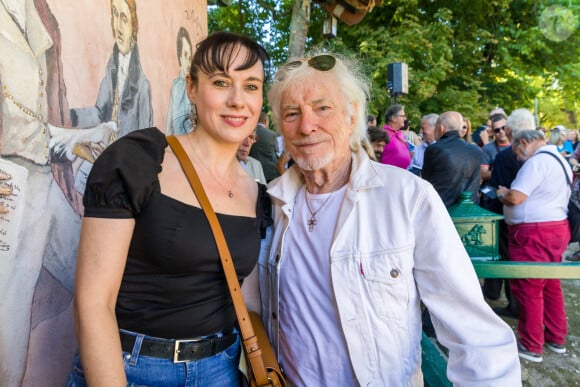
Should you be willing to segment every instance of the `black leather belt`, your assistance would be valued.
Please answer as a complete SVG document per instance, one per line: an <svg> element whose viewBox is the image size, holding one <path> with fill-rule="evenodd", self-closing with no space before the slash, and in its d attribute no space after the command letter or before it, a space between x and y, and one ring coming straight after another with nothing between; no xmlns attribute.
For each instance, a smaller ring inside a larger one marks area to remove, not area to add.
<svg viewBox="0 0 580 387"><path fill-rule="evenodd" d="M236 334L229 334L221 336L212 336L203 338L178 340L158 339L145 338L142 343L139 355L147 356L165 359L171 359L176 363L197 360L212 356L223 351L235 343L237 336ZM135 335L120 332L122 350L131 353L137 338Z"/></svg>

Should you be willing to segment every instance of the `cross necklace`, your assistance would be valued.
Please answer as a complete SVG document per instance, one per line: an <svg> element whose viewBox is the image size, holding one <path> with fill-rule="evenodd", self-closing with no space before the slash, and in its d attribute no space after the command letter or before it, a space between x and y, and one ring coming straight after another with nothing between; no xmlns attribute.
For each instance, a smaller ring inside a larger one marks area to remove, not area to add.
<svg viewBox="0 0 580 387"><path fill-rule="evenodd" d="M308 200L306 187L305 186L304 191L306 205L310 214L310 219L306 222L309 227L309 232L313 232L314 228L314 227L317 223L316 216L321 209L325 206L336 191L331 192L329 196L327 197L319 208L314 211L312 210Z"/></svg>

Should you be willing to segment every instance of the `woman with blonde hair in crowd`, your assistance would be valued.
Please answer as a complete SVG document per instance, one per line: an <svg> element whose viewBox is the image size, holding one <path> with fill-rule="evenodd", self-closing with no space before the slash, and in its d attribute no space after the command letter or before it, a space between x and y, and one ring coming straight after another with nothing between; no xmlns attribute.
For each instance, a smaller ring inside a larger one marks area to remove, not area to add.
<svg viewBox="0 0 580 387"><path fill-rule="evenodd" d="M471 122L468 118L464 117L463 120L463 124L460 130L460 138L469 143L473 143L472 137L471 134L472 130L471 129Z"/></svg>

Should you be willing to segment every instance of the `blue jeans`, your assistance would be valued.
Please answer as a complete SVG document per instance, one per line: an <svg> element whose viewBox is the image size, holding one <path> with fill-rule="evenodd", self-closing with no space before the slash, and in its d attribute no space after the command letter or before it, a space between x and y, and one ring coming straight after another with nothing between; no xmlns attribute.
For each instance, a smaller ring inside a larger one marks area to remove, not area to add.
<svg viewBox="0 0 580 387"><path fill-rule="evenodd" d="M140 347L140 340L136 341L132 352L122 352L125 370L128 382L127 386L135 387L146 386L168 387L229 386L240 386L240 378L238 368L240 353L240 340L239 335L236 342L223 351L213 356L198 360L181 363L173 363L173 359L164 359L139 355ZM73 367L66 384L67 387L87 387L80 361L79 353L74 355ZM127 333L133 332L123 331Z"/></svg>

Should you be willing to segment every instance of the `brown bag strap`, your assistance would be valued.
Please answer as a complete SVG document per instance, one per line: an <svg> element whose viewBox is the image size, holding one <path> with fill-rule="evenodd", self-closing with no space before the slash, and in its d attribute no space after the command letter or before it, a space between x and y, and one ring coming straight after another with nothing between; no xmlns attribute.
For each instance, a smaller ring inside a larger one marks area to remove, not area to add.
<svg viewBox="0 0 580 387"><path fill-rule="evenodd" d="M228 246L218 219L204 190L198 175L190 160L178 139L174 136L167 136L167 141L175 154L210 224L215 240L236 314L238 321L246 354L256 381L259 386L271 385L268 380L266 368L263 362L262 356L262 352L258 345L258 341L253 329L249 315L244 300Z"/></svg>

